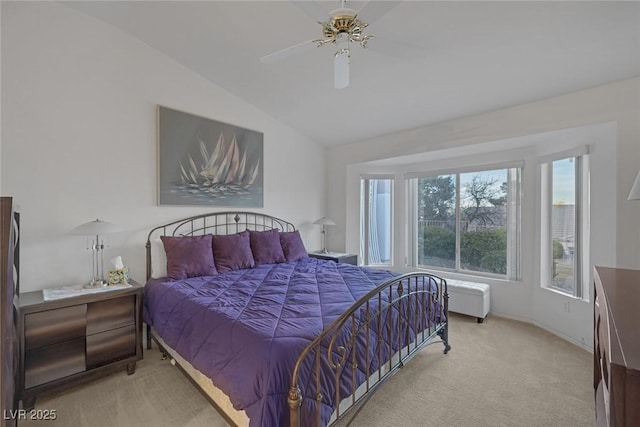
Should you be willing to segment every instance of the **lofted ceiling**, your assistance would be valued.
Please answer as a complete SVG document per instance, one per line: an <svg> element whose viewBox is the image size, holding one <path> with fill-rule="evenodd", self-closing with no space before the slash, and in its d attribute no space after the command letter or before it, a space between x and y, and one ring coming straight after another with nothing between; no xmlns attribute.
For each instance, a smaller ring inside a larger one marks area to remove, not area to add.
<svg viewBox="0 0 640 427"><path fill-rule="evenodd" d="M488 2L478 1L462 2L402 1L364 31L375 36L369 43L372 49L351 48L351 86L341 90L333 89L333 57L336 47L329 44L270 64L260 63L260 57L298 43L321 37L321 27L292 1L73 1L64 4L123 30L314 140L328 146L343 144L384 134L542 99L640 75L640 2ZM339 6L339 1L323 1L319 4L328 12ZM350 0L346 5L358 11L367 2ZM367 6L359 17L367 23Z"/></svg>

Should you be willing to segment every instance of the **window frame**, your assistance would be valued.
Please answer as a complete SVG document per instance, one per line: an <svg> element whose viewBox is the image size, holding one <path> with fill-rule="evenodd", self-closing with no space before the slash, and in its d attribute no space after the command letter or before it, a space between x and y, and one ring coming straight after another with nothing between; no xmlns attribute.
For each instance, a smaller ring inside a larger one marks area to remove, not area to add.
<svg viewBox="0 0 640 427"><path fill-rule="evenodd" d="M360 174L360 181L360 253L361 265L373 267L392 267L394 264L394 219L395 211L394 207L395 201L395 174ZM382 263L370 264L369 255L369 251L370 235L369 231L370 221L369 209L370 203L370 184L371 180L391 180L390 187L389 216L389 252L390 254L388 263Z"/></svg>
<svg viewBox="0 0 640 427"><path fill-rule="evenodd" d="M407 251L407 266L415 268L449 272L459 274L492 278L513 281L522 281L522 203L522 194L524 161L510 161L500 163L427 171L413 172L405 174L405 186L407 190L407 216L408 228ZM507 274L501 274L465 269L461 267L461 199L460 174L484 172L495 170L507 170L507 200L506 205L507 227ZM418 264L417 195L417 178L442 176L445 175L455 175L455 189L456 244L455 255L455 268L451 268ZM514 179L518 188L514 190L510 184Z"/></svg>
<svg viewBox="0 0 640 427"><path fill-rule="evenodd" d="M540 173L539 185L540 191L540 228L539 232L540 240L540 288L574 298L588 301L591 277L589 269L590 263L590 155L589 145L541 157L538 161ZM574 158L574 171L575 177L574 192L575 196L574 207L574 264L573 268L574 280L574 288L572 292L567 291L553 284L553 238L552 234L553 226L552 218L553 212L553 162Z"/></svg>

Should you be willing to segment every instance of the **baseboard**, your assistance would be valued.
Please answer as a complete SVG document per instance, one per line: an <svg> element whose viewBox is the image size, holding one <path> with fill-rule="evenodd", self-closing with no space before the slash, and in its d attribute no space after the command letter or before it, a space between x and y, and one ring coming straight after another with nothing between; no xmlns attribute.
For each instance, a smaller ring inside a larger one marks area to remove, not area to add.
<svg viewBox="0 0 640 427"><path fill-rule="evenodd" d="M536 326L558 336L563 339L593 354L593 345L587 345L587 343L583 343L568 335L564 334L564 333L553 328L540 322L534 320L531 323Z"/></svg>
<svg viewBox="0 0 640 427"><path fill-rule="evenodd" d="M493 316L505 318L531 324L555 335L588 352L593 354L593 346L586 343L581 342L570 336L562 332L543 323L536 320L524 317L511 315L511 314L490 311L489 315Z"/></svg>

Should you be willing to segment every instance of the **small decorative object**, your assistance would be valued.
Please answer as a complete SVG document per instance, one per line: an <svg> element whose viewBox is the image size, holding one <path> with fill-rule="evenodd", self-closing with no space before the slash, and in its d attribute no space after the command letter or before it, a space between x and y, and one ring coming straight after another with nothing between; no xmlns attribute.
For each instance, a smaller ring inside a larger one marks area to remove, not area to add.
<svg viewBox="0 0 640 427"><path fill-rule="evenodd" d="M118 256L111 260L111 262L114 268L108 271L108 285L118 285L127 284L129 280L129 272L128 267L123 266L122 260L120 256Z"/></svg>
<svg viewBox="0 0 640 427"><path fill-rule="evenodd" d="M326 248L326 226L332 226L336 225L336 223L330 219L326 217L322 217L313 222L313 224L322 226L321 232L322 248L320 252L320 253L327 254L328 252Z"/></svg>
<svg viewBox="0 0 640 427"><path fill-rule="evenodd" d="M107 282L104 276L104 261L103 257L104 247L104 241L99 237L102 235L116 233L121 231L121 227L108 222L97 219L96 220L80 225L69 232L73 235L95 236L95 240L92 241L90 248L93 252L92 261L92 278L88 286L95 287L106 286Z"/></svg>

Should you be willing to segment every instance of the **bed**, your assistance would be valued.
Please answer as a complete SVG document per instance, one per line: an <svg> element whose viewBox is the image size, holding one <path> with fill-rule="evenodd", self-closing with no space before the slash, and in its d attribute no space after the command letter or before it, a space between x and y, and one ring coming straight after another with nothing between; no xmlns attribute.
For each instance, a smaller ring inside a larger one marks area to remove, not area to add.
<svg viewBox="0 0 640 427"><path fill-rule="evenodd" d="M342 419L367 400L374 391L425 345L443 342L445 355L449 350L447 314L448 298L446 280L426 273L397 274L389 271L359 267L312 258L300 253L301 240L292 223L268 215L245 212L221 212L186 218L161 225L150 231L147 241L147 283L145 287L144 316L147 327L147 349L155 340L163 353L168 354L231 424L255 426L324 426ZM190 274L175 273L175 258L198 259L201 255L208 258ZM210 258L187 245L211 247L215 265L209 268ZM163 271L159 238L165 244L168 274ZM237 249L248 244L253 255L253 262L238 261L248 249ZM275 246L282 247L282 254L270 255ZM281 245L273 245L274 235L279 236Z"/></svg>

